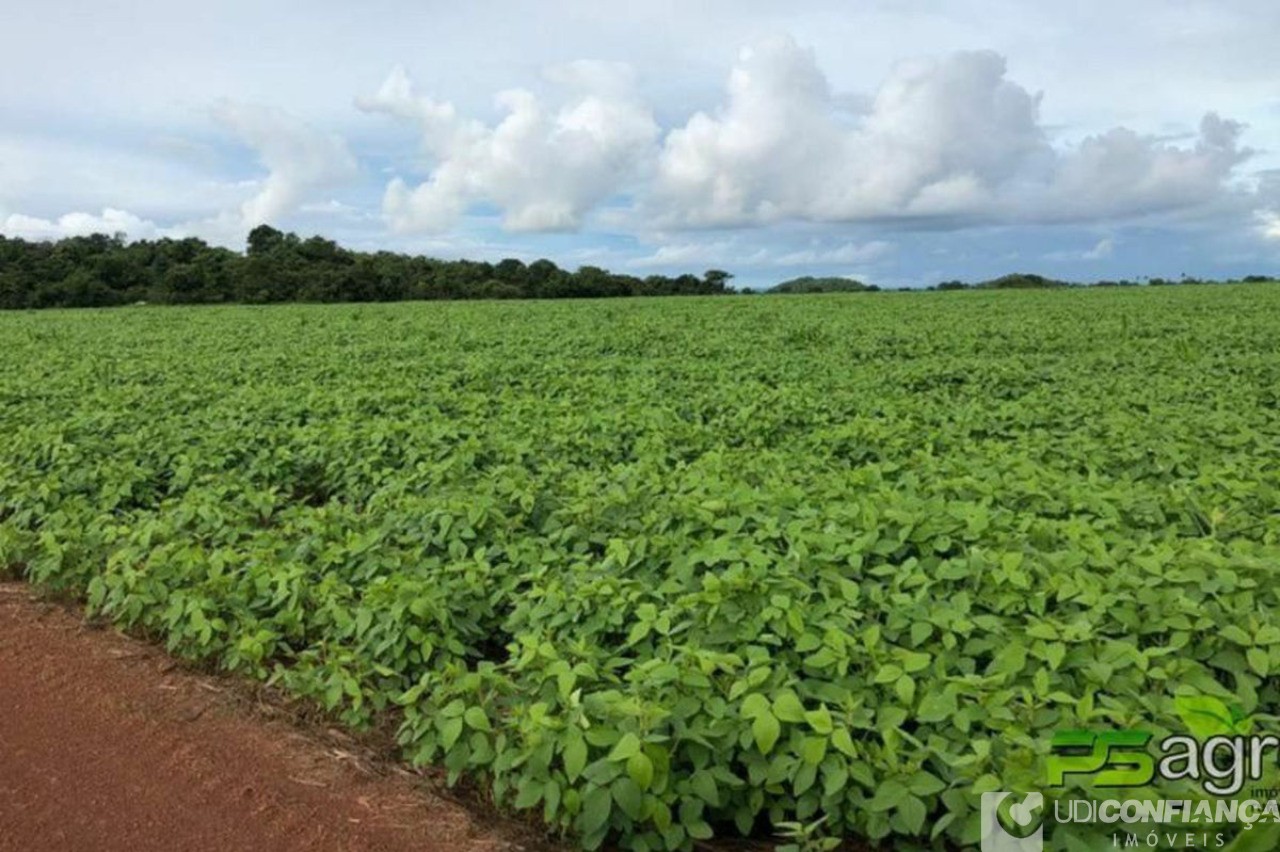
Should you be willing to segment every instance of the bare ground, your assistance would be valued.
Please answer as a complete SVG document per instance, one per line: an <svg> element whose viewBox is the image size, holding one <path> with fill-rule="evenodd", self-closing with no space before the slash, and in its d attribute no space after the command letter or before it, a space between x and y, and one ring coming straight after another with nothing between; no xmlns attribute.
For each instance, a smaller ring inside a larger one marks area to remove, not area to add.
<svg viewBox="0 0 1280 852"><path fill-rule="evenodd" d="M131 852L158 850L415 850L421 852L517 852L548 848L542 837L517 823L481 813L448 795L428 778L399 768L341 732L314 725L299 726L284 713L264 711L231 681L182 668L160 649L107 629L87 625L73 608L39 601L25 584L0 582L0 850L127 850Z"/></svg>

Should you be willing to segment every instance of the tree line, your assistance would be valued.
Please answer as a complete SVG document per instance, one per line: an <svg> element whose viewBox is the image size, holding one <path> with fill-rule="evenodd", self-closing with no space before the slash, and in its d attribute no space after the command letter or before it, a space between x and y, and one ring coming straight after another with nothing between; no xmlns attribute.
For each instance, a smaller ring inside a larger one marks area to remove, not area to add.
<svg viewBox="0 0 1280 852"><path fill-rule="evenodd" d="M445 299L582 298L642 296L752 294L754 290L734 291L729 272L713 269L702 274L632 276L614 273L591 265L568 272L546 258L529 263L510 258L496 263L465 260L450 261L383 251L358 253L316 235L304 239L263 224L249 232L245 253L209 245L197 238L126 241L123 235L94 234L44 243L0 236L0 309L115 306L142 303L185 304L311 302L362 302ZM1088 286L1141 286L1141 280L1099 281L1085 286L1029 273L1014 273L974 284L955 280L905 290L1030 289ZM851 279L807 276L783 282L765 293L877 292L881 288ZM1150 278L1144 282L1149 286L1214 283L1184 275L1179 279ZM1275 276L1249 275L1244 282L1275 281Z"/></svg>
<svg viewBox="0 0 1280 852"><path fill-rule="evenodd" d="M545 258L527 264L515 258L494 263L464 260L450 261L383 251L363 252L349 250L319 236L304 238L262 224L249 233L245 253L209 245L197 238L126 241L123 235L99 234L39 242L0 236L0 309L113 306L143 303L184 304L311 302L361 302L446 299L563 298L730 294L730 273L710 269L700 277L691 274L636 276L618 274L590 265L568 272Z"/></svg>
<svg viewBox="0 0 1280 852"><path fill-rule="evenodd" d="M1013 273L996 278L974 283L952 280L940 282L927 289L944 291L951 290L984 289L1046 289L1076 287L1124 287L1193 285L1232 283L1183 275L1175 280L1158 277L1138 279L1104 279L1086 283L1077 283L1048 278L1040 275L1028 273ZM1277 280L1277 276L1253 274L1239 279L1243 283L1271 283Z"/></svg>

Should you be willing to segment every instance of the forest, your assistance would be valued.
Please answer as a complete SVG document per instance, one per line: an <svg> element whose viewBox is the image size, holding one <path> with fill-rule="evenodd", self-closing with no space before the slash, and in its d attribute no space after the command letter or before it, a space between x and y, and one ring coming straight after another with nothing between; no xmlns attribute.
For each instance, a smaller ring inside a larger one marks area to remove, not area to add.
<svg viewBox="0 0 1280 852"><path fill-rule="evenodd" d="M639 277L612 273L596 266L583 266L571 272L544 258L527 264L514 258L494 263L465 260L443 260L383 251L358 253L317 235L305 239L263 224L250 231L244 254L208 244L197 238L126 241L123 235L96 234L43 243L0 236L0 309L118 306L142 303L183 304L315 302L379 302L444 299L566 298L724 294L733 292L727 271L710 270L700 277L693 275Z"/></svg>
<svg viewBox="0 0 1280 852"><path fill-rule="evenodd" d="M1127 286L1220 283L1186 276L1177 279L1103 280L1085 284L1019 272L973 283L951 280L927 286L886 288L848 278L802 276L764 290L734 289L730 272L712 268L701 274L633 276L587 265L570 272L545 258L528 263L513 257L499 261L449 260L384 251L364 252L348 249L318 235L305 238L262 224L250 231L244 253L210 245L198 238L127 241L124 234L77 236L50 242L0 236L0 310L164 304L359 303L415 300L587 298L683 295L869 293L890 290L1052 289L1085 286ZM1244 283L1272 282L1274 275L1248 275Z"/></svg>

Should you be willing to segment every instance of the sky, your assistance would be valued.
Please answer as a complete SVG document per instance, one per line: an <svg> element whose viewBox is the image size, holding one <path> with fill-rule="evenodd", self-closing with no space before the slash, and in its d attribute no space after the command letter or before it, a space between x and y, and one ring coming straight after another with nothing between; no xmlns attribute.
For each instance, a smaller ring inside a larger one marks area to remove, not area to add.
<svg viewBox="0 0 1280 852"><path fill-rule="evenodd" d="M134 239L192 235L240 249L249 229L263 223L355 247L487 260L549 258L569 269L592 264L639 275L727 269L740 285L762 287L799 275L842 275L885 286L917 286L1024 271L1071 279L1280 274L1280 7L1274 0L1079 0L1068 5L1005 0L604 2L401 2L81 2L8 0L0 29L0 234L33 239L118 231Z"/></svg>

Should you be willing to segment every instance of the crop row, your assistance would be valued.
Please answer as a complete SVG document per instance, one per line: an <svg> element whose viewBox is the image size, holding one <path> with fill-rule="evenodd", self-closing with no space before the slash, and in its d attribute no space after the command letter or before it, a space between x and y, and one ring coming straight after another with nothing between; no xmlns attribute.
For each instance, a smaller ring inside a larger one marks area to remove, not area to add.
<svg viewBox="0 0 1280 852"><path fill-rule="evenodd" d="M1261 721L1279 712L1280 418L1280 298L1262 287L1157 292L948 294L910 299L678 300L620 306L594 303L142 310L0 316L12 366L0 380L0 558L43 586L86 595L92 611L163 638L173 652L273 682L360 727L392 713L408 760L487 782L503 805L534 810L589 849L611 841L633 850L684 849L712 835L775 834L782 823L824 821L822 831L923 848L977 842L979 792L1040 788L1048 736L1065 727L1177 728L1176 695L1212 695Z"/></svg>

